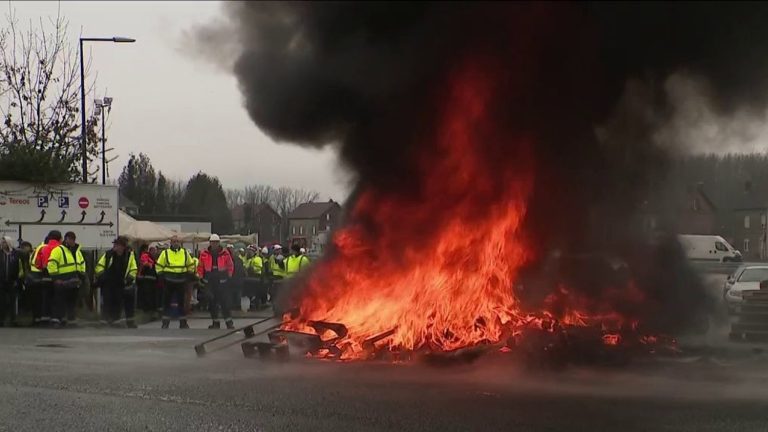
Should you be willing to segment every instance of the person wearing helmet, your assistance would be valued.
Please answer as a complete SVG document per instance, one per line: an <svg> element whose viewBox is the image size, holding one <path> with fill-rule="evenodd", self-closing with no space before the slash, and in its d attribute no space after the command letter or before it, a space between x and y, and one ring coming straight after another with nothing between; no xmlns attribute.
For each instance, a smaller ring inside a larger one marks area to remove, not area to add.
<svg viewBox="0 0 768 432"><path fill-rule="evenodd" d="M195 271L193 259L188 252L182 248L180 239L174 235L171 239L169 248L163 251L159 256L156 263L156 268L159 278L161 278L164 287L162 328L168 330L173 309L173 300L180 311L179 322L179 328L184 329L189 328L184 307L184 301L185 285Z"/></svg>
<svg viewBox="0 0 768 432"><path fill-rule="evenodd" d="M297 243L291 246L292 251L292 255L287 258L285 267L286 269L286 277L289 278L293 277L297 274L303 269L309 267L309 258L304 255L303 252L306 249L300 247Z"/></svg>
<svg viewBox="0 0 768 432"><path fill-rule="evenodd" d="M227 329L234 329L234 324L231 317L231 309L229 301L230 296L227 291L228 281L234 274L234 261L227 249L222 249L220 245L220 237L216 234L212 234L209 239L209 247L201 252L199 262L197 269L197 274L203 284L209 288L211 295L211 301L209 307L212 320L212 324L207 328L212 329L221 329L221 324L219 318L219 308L221 309L221 313L224 317Z"/></svg>
<svg viewBox="0 0 768 432"><path fill-rule="evenodd" d="M278 244L273 246L273 251L272 255L269 260L269 266L273 279L283 279L285 276L285 264L284 260L285 258L282 251L282 246Z"/></svg>
<svg viewBox="0 0 768 432"><path fill-rule="evenodd" d="M266 306L268 300L267 291L268 289L264 279L266 273L265 269L266 265L265 258L262 252L267 248L261 249L256 245L253 245L254 249L254 255L249 262L248 265L249 274L252 280L251 292L249 294L253 297L251 303L253 305L260 308Z"/></svg>
<svg viewBox="0 0 768 432"><path fill-rule="evenodd" d="M261 277L263 273L263 261L260 250L257 245L250 245L248 248L248 255L251 257L245 262L247 275L251 277Z"/></svg>

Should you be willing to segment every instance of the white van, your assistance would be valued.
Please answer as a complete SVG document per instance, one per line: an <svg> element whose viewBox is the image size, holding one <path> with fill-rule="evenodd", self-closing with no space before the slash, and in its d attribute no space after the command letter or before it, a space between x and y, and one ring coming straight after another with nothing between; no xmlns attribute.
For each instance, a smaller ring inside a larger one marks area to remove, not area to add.
<svg viewBox="0 0 768 432"><path fill-rule="evenodd" d="M720 236L710 235L678 235L678 239L685 252L686 256L689 260L698 261L735 262L742 261L742 254Z"/></svg>

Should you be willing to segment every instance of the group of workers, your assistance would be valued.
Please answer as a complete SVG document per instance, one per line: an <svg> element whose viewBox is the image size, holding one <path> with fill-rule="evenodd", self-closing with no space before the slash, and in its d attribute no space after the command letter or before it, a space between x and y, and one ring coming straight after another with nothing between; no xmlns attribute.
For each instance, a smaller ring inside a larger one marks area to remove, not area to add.
<svg viewBox="0 0 768 432"><path fill-rule="evenodd" d="M0 259L3 269L0 273L0 326L16 325L18 298L24 291L33 316L34 325L48 325L57 328L76 324L76 311L82 287L91 285L88 275L86 261L74 232L68 232L63 235L57 230L51 230L43 242L35 248L28 242L22 242L17 250L12 247L12 239L5 237L0 244ZM112 323L125 307L127 327L136 327L131 308L132 302L125 300L136 276L137 268L135 258L131 252L126 238L120 236L114 240L112 249L102 255L95 267L95 285L100 287L104 300L105 319Z"/></svg>
<svg viewBox="0 0 768 432"><path fill-rule="evenodd" d="M102 321L111 326L122 326L122 320L128 328L136 328L135 305L147 311L161 310L162 328L169 328L171 319L177 318L181 329L189 328L187 314L193 304L197 303L198 292L205 292L212 321L210 329L221 329L220 315L224 317L227 329L235 328L231 316L231 298L235 295L246 294L255 283L258 300L265 305L274 294L272 289L278 281L292 277L310 264L305 250L297 245L292 246L292 254L285 256L281 245L260 248L255 244L235 252L233 245L222 246L220 237L214 233L209 239L209 246L196 257L191 251L184 249L178 237L171 237L169 248L161 249L156 245L141 245L138 261L126 237L119 236L113 242L113 247L99 258L94 269L93 281L89 280L85 259L73 231L63 235L54 229L36 249L29 242L22 242L18 249L12 247L12 238L0 238L0 326L16 324L16 307L19 294L24 290L33 315L34 325L48 325L58 328L75 324L79 294L85 285L100 288L103 300Z"/></svg>

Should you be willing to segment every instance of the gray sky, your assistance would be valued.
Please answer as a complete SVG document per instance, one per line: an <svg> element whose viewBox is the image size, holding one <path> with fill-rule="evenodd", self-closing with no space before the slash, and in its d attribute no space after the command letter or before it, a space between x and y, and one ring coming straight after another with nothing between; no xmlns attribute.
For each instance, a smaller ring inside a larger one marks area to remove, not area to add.
<svg viewBox="0 0 768 432"><path fill-rule="evenodd" d="M82 28L82 36L95 37L128 36L138 40L135 44L90 43L85 52L92 55L92 73L97 73L97 96L103 96L105 91L114 98L108 129L108 142L121 157L110 165L111 178L117 177L130 152L143 152L150 156L156 170L161 170L171 178L186 179L200 170L219 177L225 187L237 187L258 183L313 189L321 193L321 198L344 199L347 191L346 176L339 167L333 149L315 151L291 145L275 143L258 129L247 116L234 77L203 60L196 59L183 49L184 34L196 25L204 24L222 15L219 2L178 1L162 2L71 1L59 2L17 2L10 2L22 24L40 17L55 17L60 6L63 16L69 20L69 35L75 47ZM5 2L3 13L7 13L9 4Z"/></svg>

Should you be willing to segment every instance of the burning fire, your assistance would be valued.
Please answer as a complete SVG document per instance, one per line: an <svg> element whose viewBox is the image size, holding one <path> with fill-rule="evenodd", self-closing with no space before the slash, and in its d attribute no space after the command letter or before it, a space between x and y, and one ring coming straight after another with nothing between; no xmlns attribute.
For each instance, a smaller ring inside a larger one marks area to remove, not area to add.
<svg viewBox="0 0 768 432"><path fill-rule="evenodd" d="M317 334L324 340L332 339L341 359L356 359L369 357L372 349L398 351L426 350L431 353L502 342L530 325L541 327L549 320L566 325L586 326L596 318L577 310L568 310L558 316L545 311L524 311L512 288L521 267L535 257L522 228L535 173L525 137L505 135L494 129L491 119L494 87L491 75L475 68L469 68L452 79L436 133L414 156L421 174L419 200L373 189L364 190L353 205L346 226L336 232L333 241L339 251L314 270L300 299L298 319L285 319L282 329ZM487 167L488 155L500 155L512 165L502 173ZM342 335L311 326L316 321L342 323L349 331ZM609 332L603 339L606 345L619 344L620 336ZM330 355L324 348L317 355Z"/></svg>

